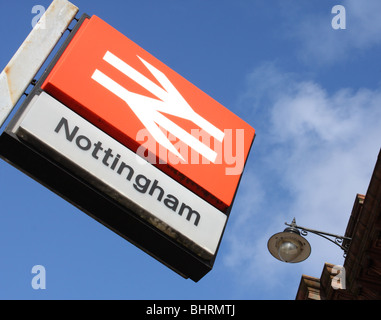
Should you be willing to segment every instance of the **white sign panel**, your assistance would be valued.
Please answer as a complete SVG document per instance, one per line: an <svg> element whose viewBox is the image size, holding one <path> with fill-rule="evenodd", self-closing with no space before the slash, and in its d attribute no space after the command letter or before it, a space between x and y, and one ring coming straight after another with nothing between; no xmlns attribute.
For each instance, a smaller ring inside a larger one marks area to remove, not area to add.
<svg viewBox="0 0 381 320"><path fill-rule="evenodd" d="M217 209L174 180L90 123L44 92L39 95L35 96L13 130L19 138L31 144L42 152L57 160L72 172L135 213L192 251L206 259L210 259L215 254L226 223L227 216Z"/></svg>

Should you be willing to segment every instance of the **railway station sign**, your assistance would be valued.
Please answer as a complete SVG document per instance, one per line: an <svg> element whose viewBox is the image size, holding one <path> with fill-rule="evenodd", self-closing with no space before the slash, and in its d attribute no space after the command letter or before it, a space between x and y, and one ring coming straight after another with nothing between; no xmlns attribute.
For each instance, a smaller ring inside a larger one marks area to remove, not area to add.
<svg viewBox="0 0 381 320"><path fill-rule="evenodd" d="M247 123L100 18L83 14L30 92L0 137L0 156L86 213L184 277L197 281L212 269L256 131ZM29 67L21 58L28 47L20 49L7 72L14 77L13 69L19 72ZM54 0L52 7L69 8L73 17L72 5L65 0ZM2 122L16 103L5 96L0 99L7 102L6 113L0 117ZM35 29L31 38L36 52L42 39ZM22 78L17 93L18 98L28 85ZM25 72L30 80L37 72L38 65ZM38 60L40 65L46 57L46 50L42 50ZM2 90L4 81L0 81L0 94L10 91ZM52 14L57 15L56 10L47 10ZM71 22L67 17L65 26Z"/></svg>
<svg viewBox="0 0 381 320"><path fill-rule="evenodd" d="M51 72L42 86L44 90L126 146L158 167L163 171L224 212L229 211L255 134L254 129L244 121L108 24L96 16L92 16L82 26Z"/></svg>

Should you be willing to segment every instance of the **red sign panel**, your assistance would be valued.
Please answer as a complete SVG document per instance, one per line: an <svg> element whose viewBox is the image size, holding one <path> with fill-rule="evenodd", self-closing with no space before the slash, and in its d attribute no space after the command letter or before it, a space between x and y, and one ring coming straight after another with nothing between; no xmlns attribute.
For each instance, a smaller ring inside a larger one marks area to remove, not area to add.
<svg viewBox="0 0 381 320"><path fill-rule="evenodd" d="M214 205L222 211L227 211L232 204L242 171L245 162L254 138L255 130L244 121L122 34L94 15L83 24L47 78L42 88L53 96L111 136Z"/></svg>

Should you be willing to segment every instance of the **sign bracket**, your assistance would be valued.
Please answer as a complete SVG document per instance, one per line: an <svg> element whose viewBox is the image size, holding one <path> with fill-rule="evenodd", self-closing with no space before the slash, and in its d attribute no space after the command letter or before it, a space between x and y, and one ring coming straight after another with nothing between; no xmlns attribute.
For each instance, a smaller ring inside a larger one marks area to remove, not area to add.
<svg viewBox="0 0 381 320"><path fill-rule="evenodd" d="M4 69L0 74L0 128L11 112L54 48L79 10L76 6L66 0L54 0L47 10L22 44Z"/></svg>

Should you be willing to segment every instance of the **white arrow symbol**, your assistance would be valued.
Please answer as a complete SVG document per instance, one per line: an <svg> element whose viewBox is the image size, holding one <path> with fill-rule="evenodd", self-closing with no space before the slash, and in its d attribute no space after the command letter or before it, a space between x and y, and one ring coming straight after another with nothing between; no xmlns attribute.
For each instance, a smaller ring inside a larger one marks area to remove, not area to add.
<svg viewBox="0 0 381 320"><path fill-rule="evenodd" d="M147 68L155 77L164 88L160 87L123 61L107 50L103 59L110 64L160 99L160 100L137 94L129 91L100 71L96 69L91 78L96 81L128 104L131 109L154 138L160 144L183 160L185 160L168 139L158 126L160 126L167 130L209 160L214 162L217 156L216 152L208 147L170 120L164 116L161 112L177 116L191 121L207 132L221 142L224 137L224 133L199 115L193 110L165 75L160 71L144 60L138 57Z"/></svg>

